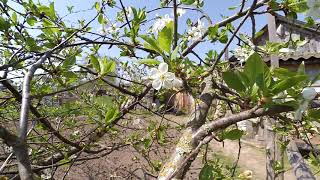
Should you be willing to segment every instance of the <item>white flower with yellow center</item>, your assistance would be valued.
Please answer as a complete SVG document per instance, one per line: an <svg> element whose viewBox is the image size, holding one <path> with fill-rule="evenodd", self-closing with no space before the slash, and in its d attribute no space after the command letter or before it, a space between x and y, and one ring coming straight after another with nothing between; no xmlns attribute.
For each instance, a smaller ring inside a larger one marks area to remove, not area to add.
<svg viewBox="0 0 320 180"><path fill-rule="evenodd" d="M308 0L307 3L307 4L309 8L309 9L306 14L308 16L313 18L314 19L320 19L320 0Z"/></svg>
<svg viewBox="0 0 320 180"><path fill-rule="evenodd" d="M151 69L150 73L150 77L153 81L152 82L152 87L157 90L160 90L162 87L166 89L170 89L174 87L177 87L182 84L181 80L178 80L172 72L168 72L168 64L166 63L160 63L158 69L154 68Z"/></svg>

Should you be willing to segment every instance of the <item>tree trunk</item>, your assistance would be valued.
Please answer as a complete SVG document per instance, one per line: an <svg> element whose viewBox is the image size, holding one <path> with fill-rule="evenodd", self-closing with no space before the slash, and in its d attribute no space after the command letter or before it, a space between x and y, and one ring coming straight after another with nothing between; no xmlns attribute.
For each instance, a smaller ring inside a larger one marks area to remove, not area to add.
<svg viewBox="0 0 320 180"><path fill-rule="evenodd" d="M30 161L28 157L28 151L27 146L25 143L21 142L20 143L13 147L14 154L15 154L17 158L17 162L19 171L19 175L21 180L31 180L33 179L31 165Z"/></svg>

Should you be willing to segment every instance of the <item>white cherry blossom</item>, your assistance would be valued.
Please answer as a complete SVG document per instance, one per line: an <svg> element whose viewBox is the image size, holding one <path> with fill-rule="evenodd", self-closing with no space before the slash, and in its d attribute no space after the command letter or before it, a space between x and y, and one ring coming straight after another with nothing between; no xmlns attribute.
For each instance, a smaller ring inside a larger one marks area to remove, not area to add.
<svg viewBox="0 0 320 180"><path fill-rule="evenodd" d="M99 33L103 35L113 34L117 33L120 29L115 22L114 24L110 25L105 25L101 26L98 30L98 34Z"/></svg>
<svg viewBox="0 0 320 180"><path fill-rule="evenodd" d="M128 18L132 18L131 17L133 14L132 7L130 6L126 8L126 14Z"/></svg>
<svg viewBox="0 0 320 180"><path fill-rule="evenodd" d="M152 27L151 31L154 33L156 33L162 30L167 24L168 23L174 20L168 16L170 15L166 14L164 17L160 17L157 19Z"/></svg>
<svg viewBox="0 0 320 180"><path fill-rule="evenodd" d="M114 34L118 32L120 28L116 26L118 25L115 23L113 24L106 29L106 32L109 34Z"/></svg>
<svg viewBox="0 0 320 180"><path fill-rule="evenodd" d="M166 63L160 63L158 69L154 68L151 69L150 73L150 77L153 81L152 82L152 87L157 90L160 90L162 87L166 89L170 89L174 87L179 87L182 85L182 81L176 78L173 72L168 72L168 64Z"/></svg>
<svg viewBox="0 0 320 180"><path fill-rule="evenodd" d="M184 15L186 12L186 10L181 8L177 8L177 15L180 16Z"/></svg>
<svg viewBox="0 0 320 180"><path fill-rule="evenodd" d="M194 25L191 29L188 30L188 41L196 41L202 38L206 31L206 28L204 26L204 22L203 24L199 18L198 21L196 28Z"/></svg>
<svg viewBox="0 0 320 180"><path fill-rule="evenodd" d="M314 19L320 19L320 0L308 0L307 3L307 4L309 8L309 9L306 14L308 16L313 18Z"/></svg>
<svg viewBox="0 0 320 180"><path fill-rule="evenodd" d="M253 50L253 49L247 46L242 46L244 47L237 47L234 52L234 56L239 60L241 67L242 65L254 51Z"/></svg>

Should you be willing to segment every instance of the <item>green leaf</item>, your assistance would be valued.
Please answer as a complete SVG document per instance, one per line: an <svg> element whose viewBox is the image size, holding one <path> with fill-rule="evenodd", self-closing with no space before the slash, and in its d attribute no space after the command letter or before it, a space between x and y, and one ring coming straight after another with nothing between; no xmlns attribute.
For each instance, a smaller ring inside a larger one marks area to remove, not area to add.
<svg viewBox="0 0 320 180"><path fill-rule="evenodd" d="M223 139L236 140L240 139L244 133L244 132L238 129L233 129L229 131L223 133Z"/></svg>
<svg viewBox="0 0 320 180"><path fill-rule="evenodd" d="M18 22L17 15L14 11L14 13L12 13L11 19L16 25Z"/></svg>
<svg viewBox="0 0 320 180"><path fill-rule="evenodd" d="M158 39L159 47L163 50L169 53L170 53L171 49L171 45L173 37L173 23L172 21L168 23L167 23L165 27L158 33Z"/></svg>
<svg viewBox="0 0 320 180"><path fill-rule="evenodd" d="M99 12L101 7L101 6L99 2L95 2L94 6L97 11Z"/></svg>
<svg viewBox="0 0 320 180"><path fill-rule="evenodd" d="M276 77L280 79L285 79L289 77L293 77L293 76L297 75L297 73L284 68L277 68L273 70L273 72Z"/></svg>
<svg viewBox="0 0 320 180"><path fill-rule="evenodd" d="M213 175L213 171L214 169L211 165L207 164L205 164L201 170L199 174L199 180L210 180L214 179Z"/></svg>
<svg viewBox="0 0 320 180"><path fill-rule="evenodd" d="M213 26L210 26L208 29L208 35L210 40L212 40L216 39L218 35L218 32L219 26L217 25Z"/></svg>
<svg viewBox="0 0 320 180"><path fill-rule="evenodd" d="M239 92L242 92L246 90L246 89L241 80L238 74L232 71L228 71L223 73L223 79L226 83L228 86L229 87Z"/></svg>
<svg viewBox="0 0 320 180"><path fill-rule="evenodd" d="M108 106L112 106L113 104L112 97L108 96L97 96L99 97L95 97L94 100L95 104L96 104L102 107L103 108L107 108Z"/></svg>
<svg viewBox="0 0 320 180"><path fill-rule="evenodd" d="M181 47L177 46L173 51L170 56L172 58L170 58L172 61L177 59L179 55L179 48Z"/></svg>
<svg viewBox="0 0 320 180"><path fill-rule="evenodd" d="M155 59L141 59L137 61L139 62L137 63L147 65L149 66L153 66L158 65L161 63L159 60Z"/></svg>
<svg viewBox="0 0 320 180"><path fill-rule="evenodd" d="M65 68L69 68L73 65L74 65L76 61L76 57L74 56L68 56L64 62L63 63L62 67Z"/></svg>
<svg viewBox="0 0 320 180"><path fill-rule="evenodd" d="M101 12L98 17L98 22L101 24L105 24L106 22L105 18L104 20L104 16Z"/></svg>
<svg viewBox="0 0 320 180"><path fill-rule="evenodd" d="M239 6L238 4L237 6L233 6L228 8L230 10L234 10L238 8Z"/></svg>
<svg viewBox="0 0 320 180"><path fill-rule="evenodd" d="M258 53L252 53L248 58L246 61L246 63L244 69L244 73L248 78L250 82L250 86L256 83L257 77L258 79L259 74L264 74L265 70L268 69L267 65L264 63L262 59Z"/></svg>
<svg viewBox="0 0 320 180"><path fill-rule="evenodd" d="M108 58L103 58L100 62L99 60L100 64L100 74L103 75L108 74L106 73L114 72L116 68L116 63L114 61L110 60L106 59Z"/></svg>
<svg viewBox="0 0 320 180"><path fill-rule="evenodd" d="M27 37L26 40L26 44L28 49L31 50L38 50L38 47L36 42L33 38L29 37Z"/></svg>
<svg viewBox="0 0 320 180"><path fill-rule="evenodd" d="M37 21L37 20L34 16L30 16L26 19L27 23L31 26L34 26Z"/></svg>
<svg viewBox="0 0 320 180"><path fill-rule="evenodd" d="M98 58L94 55L91 55L89 56L90 60L91 64L92 64L94 69L98 72L100 72L100 66Z"/></svg>
<svg viewBox="0 0 320 180"><path fill-rule="evenodd" d="M181 0L181 3L187 5L191 5L195 2L197 1L195 0Z"/></svg>
<svg viewBox="0 0 320 180"><path fill-rule="evenodd" d="M150 37L146 35L141 35L140 37L145 41L146 41L145 45L143 45L147 48L155 51L162 55L164 55L162 50L161 49L158 45L157 41L153 38Z"/></svg>
<svg viewBox="0 0 320 180"><path fill-rule="evenodd" d="M10 27L10 23L4 19L5 18L0 17L0 31L7 31Z"/></svg>
<svg viewBox="0 0 320 180"><path fill-rule="evenodd" d="M309 109L308 112L308 117L309 117L319 122L320 116L320 110L318 109Z"/></svg>
<svg viewBox="0 0 320 180"><path fill-rule="evenodd" d="M256 81L257 86L262 90L264 96L268 96L269 92L269 87L271 84L272 78L271 73L268 67L265 66L264 69L264 71L257 76Z"/></svg>
<svg viewBox="0 0 320 180"><path fill-rule="evenodd" d="M120 113L118 109L113 108L109 108L106 113L105 118L105 124L108 125L112 123L118 116L119 118Z"/></svg>
<svg viewBox="0 0 320 180"><path fill-rule="evenodd" d="M222 34L224 35L219 36L219 41L224 44L228 42L228 35L226 34Z"/></svg>
<svg viewBox="0 0 320 180"><path fill-rule="evenodd" d="M276 95L277 94L284 91L297 85L303 81L308 79L308 76L304 75L296 75L298 76L290 77L289 78L276 82L277 83L273 86L272 91L272 93Z"/></svg>

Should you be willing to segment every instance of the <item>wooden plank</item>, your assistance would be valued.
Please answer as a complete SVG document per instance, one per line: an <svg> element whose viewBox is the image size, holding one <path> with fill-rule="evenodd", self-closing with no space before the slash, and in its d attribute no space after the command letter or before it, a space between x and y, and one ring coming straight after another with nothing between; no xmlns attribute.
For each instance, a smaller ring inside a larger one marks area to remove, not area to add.
<svg viewBox="0 0 320 180"><path fill-rule="evenodd" d="M313 174L306 163L305 162L297 147L296 143L292 140L288 145L287 148L287 154L289 162L297 179L298 180L316 180L315 176Z"/></svg>

